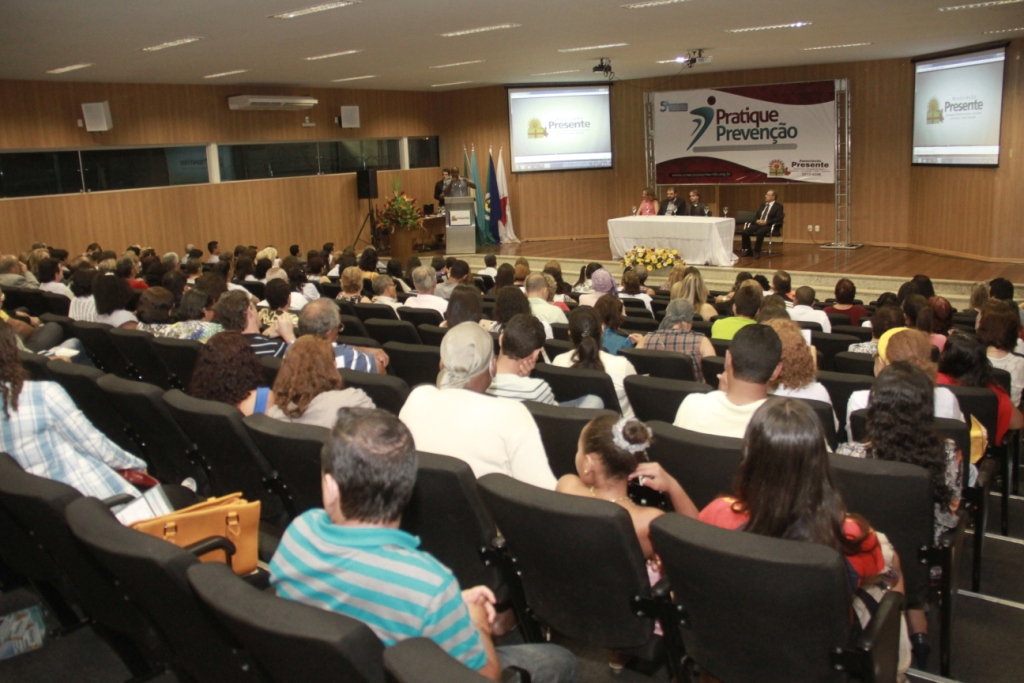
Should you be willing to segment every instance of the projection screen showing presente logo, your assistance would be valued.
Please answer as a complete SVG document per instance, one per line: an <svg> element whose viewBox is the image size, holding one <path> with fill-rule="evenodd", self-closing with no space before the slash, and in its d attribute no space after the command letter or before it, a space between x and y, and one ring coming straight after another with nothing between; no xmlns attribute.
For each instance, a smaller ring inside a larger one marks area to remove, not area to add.
<svg viewBox="0 0 1024 683"><path fill-rule="evenodd" d="M973 53L919 62L915 66L915 90L912 163L926 165L977 165L998 166L1005 48L1001 47Z"/></svg>
<svg viewBox="0 0 1024 683"><path fill-rule="evenodd" d="M511 164L512 172L555 171L581 169L610 168L612 164L610 109L610 87L606 85L590 86L569 86L545 88L508 88L510 118Z"/></svg>

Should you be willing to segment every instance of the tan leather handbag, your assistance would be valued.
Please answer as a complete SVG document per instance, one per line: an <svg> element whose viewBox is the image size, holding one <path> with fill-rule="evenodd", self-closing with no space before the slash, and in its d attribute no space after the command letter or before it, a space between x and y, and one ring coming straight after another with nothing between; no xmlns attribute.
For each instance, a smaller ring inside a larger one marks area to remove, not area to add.
<svg viewBox="0 0 1024 683"><path fill-rule="evenodd" d="M131 527L142 532L168 541L180 547L185 547L211 537L223 536L233 543L236 550L229 563L236 574L243 575L256 571L258 556L258 534L261 508L259 501L249 502L241 498L241 492L222 497L214 498L160 517L135 523ZM199 559L204 562L228 562L225 551L215 550L202 555Z"/></svg>

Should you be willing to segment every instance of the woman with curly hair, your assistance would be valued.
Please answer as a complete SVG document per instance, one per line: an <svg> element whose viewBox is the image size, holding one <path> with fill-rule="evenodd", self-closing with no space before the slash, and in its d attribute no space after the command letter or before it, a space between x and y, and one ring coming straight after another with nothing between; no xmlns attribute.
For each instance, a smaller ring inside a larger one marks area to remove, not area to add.
<svg viewBox="0 0 1024 683"><path fill-rule="evenodd" d="M781 371L775 379L768 381L769 393L778 396L808 399L825 402L831 405L830 395L823 385L817 381L817 369L814 355L806 341L798 324L790 320L775 318L762 323L774 328L782 342ZM838 429L838 420L835 427Z"/></svg>
<svg viewBox="0 0 1024 683"><path fill-rule="evenodd" d="M0 417L0 451L10 454L26 472L70 485L84 495L103 499L120 494L138 496L139 492L114 471L125 469L144 471L147 466L145 462L121 449L90 423L59 384L49 381L29 381L21 364L15 331L8 324L0 324L0 398L3 402Z"/></svg>
<svg viewBox="0 0 1024 683"><path fill-rule="evenodd" d="M294 343L283 361L274 385L274 399L267 413L269 417L288 422L319 426L329 429L334 428L339 408L374 408L375 404L361 389L353 388L344 389L342 379L335 366L335 356L330 342L311 336L302 336Z"/></svg>
<svg viewBox="0 0 1024 683"><path fill-rule="evenodd" d="M188 391L192 397L234 405L245 415L265 413L275 398L273 392L266 386L263 368L250 343L239 331L223 331L212 336L199 352Z"/></svg>

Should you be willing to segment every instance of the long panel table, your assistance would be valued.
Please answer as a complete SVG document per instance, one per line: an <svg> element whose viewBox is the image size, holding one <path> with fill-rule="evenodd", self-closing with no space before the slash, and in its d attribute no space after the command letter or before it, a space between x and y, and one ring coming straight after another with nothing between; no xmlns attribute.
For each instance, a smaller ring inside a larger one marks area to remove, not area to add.
<svg viewBox="0 0 1024 683"><path fill-rule="evenodd" d="M635 247L643 247L676 249L687 264L703 264L719 266L731 266L739 259L731 250L735 228L734 218L674 216L630 216L608 220L609 241L613 258L618 259Z"/></svg>

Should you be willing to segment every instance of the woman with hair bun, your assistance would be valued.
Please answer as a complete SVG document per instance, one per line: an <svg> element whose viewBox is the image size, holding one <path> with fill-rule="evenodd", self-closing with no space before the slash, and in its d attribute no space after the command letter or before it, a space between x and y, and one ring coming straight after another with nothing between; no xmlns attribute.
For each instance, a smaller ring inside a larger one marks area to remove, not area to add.
<svg viewBox="0 0 1024 683"><path fill-rule="evenodd" d="M612 379L623 416L631 418L635 416L625 393L624 382L625 377L636 374L635 369L628 359L610 354L602 349L602 323L596 311L591 306L579 306L569 315L569 335L575 349L561 354L552 359L552 365L567 368L579 368L597 370L607 373Z"/></svg>

